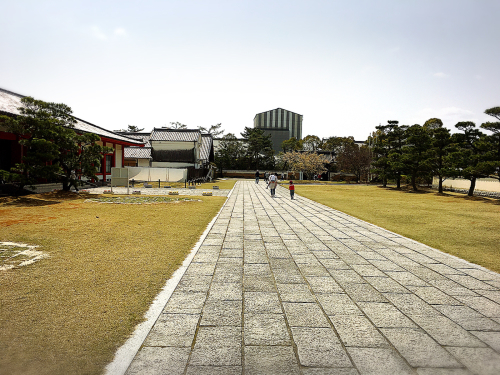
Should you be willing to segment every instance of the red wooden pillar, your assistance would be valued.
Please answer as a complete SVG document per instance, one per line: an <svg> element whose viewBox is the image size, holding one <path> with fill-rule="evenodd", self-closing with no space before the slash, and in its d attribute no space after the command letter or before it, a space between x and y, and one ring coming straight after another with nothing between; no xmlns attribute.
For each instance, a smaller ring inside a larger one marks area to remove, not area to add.
<svg viewBox="0 0 500 375"><path fill-rule="evenodd" d="M102 182L105 183L106 179L106 154L104 154L103 157L102 164L101 162L102 168Z"/></svg>

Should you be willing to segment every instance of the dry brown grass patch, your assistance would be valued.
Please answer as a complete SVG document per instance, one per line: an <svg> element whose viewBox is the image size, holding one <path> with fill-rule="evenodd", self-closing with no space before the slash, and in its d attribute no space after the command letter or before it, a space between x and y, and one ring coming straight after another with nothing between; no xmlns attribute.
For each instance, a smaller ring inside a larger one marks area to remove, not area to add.
<svg viewBox="0 0 500 375"><path fill-rule="evenodd" d="M0 202L0 241L18 242L36 245L51 256L29 266L0 272L0 352L0 374L99 374L112 359L115 351L128 337L166 281L178 267L225 200L223 197L197 197L196 201L184 201L177 204L164 203L143 205L84 203L85 198L80 195L48 193L26 198L48 203L31 205L29 201L12 199Z"/></svg>

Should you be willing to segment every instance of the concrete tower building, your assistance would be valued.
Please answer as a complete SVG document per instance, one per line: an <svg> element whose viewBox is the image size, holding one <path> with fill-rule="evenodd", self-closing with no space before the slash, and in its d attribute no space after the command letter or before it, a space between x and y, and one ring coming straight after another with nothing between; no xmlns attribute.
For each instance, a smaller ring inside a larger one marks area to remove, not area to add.
<svg viewBox="0 0 500 375"><path fill-rule="evenodd" d="M291 138L302 139L302 124L303 116L298 114L281 108L276 109L256 114L254 120L254 128L258 128L263 129L266 135L270 134L273 144L273 148L276 153L280 152L282 142Z"/></svg>

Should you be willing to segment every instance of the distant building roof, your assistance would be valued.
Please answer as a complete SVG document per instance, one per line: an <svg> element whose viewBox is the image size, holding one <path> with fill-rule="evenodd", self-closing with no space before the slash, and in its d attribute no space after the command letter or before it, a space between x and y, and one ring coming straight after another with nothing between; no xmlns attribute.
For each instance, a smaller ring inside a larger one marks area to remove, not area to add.
<svg viewBox="0 0 500 375"><path fill-rule="evenodd" d="M150 141L168 141L189 142L193 142L198 141L201 136L200 130L196 129L178 129L158 128L154 128L151 134Z"/></svg>
<svg viewBox="0 0 500 375"><path fill-rule="evenodd" d="M211 152L213 149L213 138L211 134L202 134L202 141L200 153L200 159L204 161L205 162L209 162L210 160L210 156Z"/></svg>
<svg viewBox="0 0 500 375"><path fill-rule="evenodd" d="M142 132L131 133L127 132L117 132L117 133L125 136L131 138L139 140L143 142L145 147L151 147L150 142L149 143L151 134L150 132L146 133Z"/></svg>
<svg viewBox="0 0 500 375"><path fill-rule="evenodd" d="M106 138L119 141L130 144L141 145L144 143L142 142L105 129L73 116L77 122L74 127L75 130L88 133L93 133ZM20 115L18 108L22 106L21 99L25 96L0 88L0 113Z"/></svg>
<svg viewBox="0 0 500 375"><path fill-rule="evenodd" d="M124 150L124 158L143 159L152 159L151 154L151 147L137 147L133 146L135 147L125 147Z"/></svg>

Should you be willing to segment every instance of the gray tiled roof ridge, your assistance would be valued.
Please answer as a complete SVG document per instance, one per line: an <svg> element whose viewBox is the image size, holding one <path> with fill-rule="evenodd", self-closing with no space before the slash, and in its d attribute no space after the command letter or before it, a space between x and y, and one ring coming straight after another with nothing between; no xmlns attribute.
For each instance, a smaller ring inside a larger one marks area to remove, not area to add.
<svg viewBox="0 0 500 375"><path fill-rule="evenodd" d="M19 96L17 97L22 98L26 96L24 95L23 95L13 92L9 90L4 89L0 87L0 91L16 96Z"/></svg>
<svg viewBox="0 0 500 375"><path fill-rule="evenodd" d="M152 132L135 132L119 131L115 131L115 133L123 135L134 136L142 136L140 137L146 136L150 136L150 133Z"/></svg>
<svg viewBox="0 0 500 375"><path fill-rule="evenodd" d="M161 141L193 142L201 139L201 131L198 129L179 129L157 128L153 128L151 133L150 142Z"/></svg>
<svg viewBox="0 0 500 375"><path fill-rule="evenodd" d="M177 132L194 132L201 133L201 130L199 129L188 129L184 128L180 129L166 128L162 127L158 128L154 127L153 130L154 131L158 131Z"/></svg>
<svg viewBox="0 0 500 375"><path fill-rule="evenodd" d="M137 141L137 139L125 136L126 135L119 134L115 132L108 130L96 125L89 122L73 116L76 120L86 124L90 125L103 131L110 134L114 135L114 137L114 139L121 140L120 137L126 138L127 141L135 143L139 145L145 144L141 141ZM86 131L82 129L78 130L84 131ZM113 138L113 137L109 137L112 138Z"/></svg>

